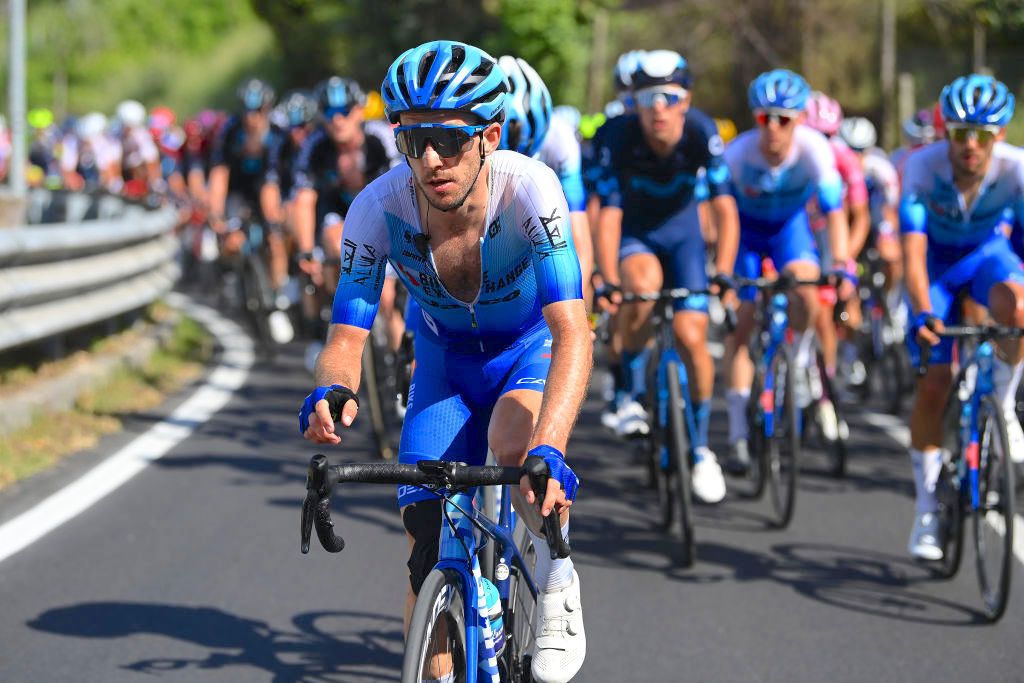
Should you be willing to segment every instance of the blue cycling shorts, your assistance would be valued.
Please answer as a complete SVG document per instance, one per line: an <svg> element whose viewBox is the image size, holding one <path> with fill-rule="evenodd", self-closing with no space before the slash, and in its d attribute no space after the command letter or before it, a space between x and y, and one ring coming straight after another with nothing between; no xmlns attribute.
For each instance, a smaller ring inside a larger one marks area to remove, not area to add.
<svg viewBox="0 0 1024 683"><path fill-rule="evenodd" d="M409 400L399 447L399 462L413 463L426 459L464 462L471 465L483 465L486 459L488 426L494 406L501 396L513 390L529 390L543 392L551 362L552 336L543 319L513 344L501 351L490 354L464 354L455 352L423 333L415 337L416 367L409 391ZM436 496L416 486L399 486L398 503L400 507Z"/></svg>
<svg viewBox="0 0 1024 683"><path fill-rule="evenodd" d="M1000 234L991 238L958 260L951 262L944 262L929 253L928 264L930 285L929 294L932 306L932 313L946 324L955 324L959 318L958 296L965 293L982 306L988 306L989 292L994 285L1001 282L1010 282L1024 285L1024 264L1021 259L1013 250L1009 240ZM933 348L929 360L929 365L948 364L952 362L953 339L941 339L939 344ZM909 333L906 338L912 362L916 367L920 359L920 349L913 336Z"/></svg>
<svg viewBox="0 0 1024 683"><path fill-rule="evenodd" d="M634 234L624 229L620 245L619 262L637 253L653 254L660 259L665 276L665 286L671 288L686 288L692 290L707 290L708 284L705 262L706 247L701 231L696 201L691 203L659 227L641 234ZM673 302L674 311L686 310L708 313L708 295L695 295Z"/></svg>
<svg viewBox="0 0 1024 683"><path fill-rule="evenodd" d="M741 217L740 239L735 268L735 275L742 278L754 279L762 275L762 257L771 258L777 271L782 272L790 263L798 261L809 262L820 265L818 254L806 211L801 210L783 224L781 229L764 226L745 217ZM752 301L756 298L757 290L752 287L742 287L739 293L739 298L744 301Z"/></svg>

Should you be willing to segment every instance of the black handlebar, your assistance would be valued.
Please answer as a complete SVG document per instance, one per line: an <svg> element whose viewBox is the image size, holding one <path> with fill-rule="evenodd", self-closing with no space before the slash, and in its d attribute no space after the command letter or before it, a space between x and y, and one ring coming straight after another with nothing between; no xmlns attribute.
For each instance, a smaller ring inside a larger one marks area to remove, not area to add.
<svg viewBox="0 0 1024 683"><path fill-rule="evenodd" d="M340 483L351 482L402 485L417 485L438 490L449 490L479 486L502 485L518 485L522 476L528 476L539 505L543 499L550 473L547 463L541 458L533 456L527 458L524 467L472 466L456 462L423 460L415 464L389 463L352 463L330 466L325 455L317 454L312 457L307 474L307 493L302 507L301 524L301 553L308 554L313 528L324 550L333 553L340 552L345 546L344 538L335 533L330 511L330 498L334 486ZM557 515L552 513L545 519L545 531L552 557L569 557L570 546L562 537Z"/></svg>
<svg viewBox="0 0 1024 683"><path fill-rule="evenodd" d="M1024 337L1024 328L995 325L966 325L962 326L947 326L940 332L935 333L941 338L978 338L986 340L998 338L1017 338ZM926 374L933 346L927 344L920 347L920 358L917 370L917 376L922 377ZM936 331L930 320L925 322L925 326L934 332Z"/></svg>

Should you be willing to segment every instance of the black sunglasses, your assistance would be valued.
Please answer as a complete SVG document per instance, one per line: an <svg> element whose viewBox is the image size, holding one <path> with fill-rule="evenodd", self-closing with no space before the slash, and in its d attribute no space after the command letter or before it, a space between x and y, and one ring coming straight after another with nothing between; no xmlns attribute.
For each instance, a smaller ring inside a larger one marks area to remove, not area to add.
<svg viewBox="0 0 1024 683"><path fill-rule="evenodd" d="M416 125L400 126L395 129L396 146L403 155L417 159L421 158L425 152L428 141L439 156L445 158L451 158L459 155L467 143L476 135L486 129L487 125L475 126L455 126L444 124L414 124Z"/></svg>

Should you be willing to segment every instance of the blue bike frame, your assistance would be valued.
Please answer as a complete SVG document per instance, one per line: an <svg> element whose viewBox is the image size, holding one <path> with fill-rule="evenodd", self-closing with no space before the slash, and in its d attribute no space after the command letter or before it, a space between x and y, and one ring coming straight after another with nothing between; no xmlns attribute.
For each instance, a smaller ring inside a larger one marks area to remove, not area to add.
<svg viewBox="0 0 1024 683"><path fill-rule="evenodd" d="M478 624L480 619L478 605L481 598L473 568L477 546L476 529L497 544L498 554L494 583L498 590L503 610L507 610L510 590L510 567L518 567L521 582L525 584L535 599L538 591L512 536L515 523L515 515L511 507L511 497L503 486L499 517L497 524L474 506L472 492L455 492L444 503L446 519L442 521L438 562L434 565L435 569L452 571L460 575L466 630L467 683L477 683L482 645Z"/></svg>
<svg viewBox="0 0 1024 683"><path fill-rule="evenodd" d="M679 384L684 405L684 412L688 434L691 435L690 444L691 460L693 449L693 437L696 433L696 423L688 386L688 378L684 364L671 341L668 347L663 351L658 361L657 375L658 421L659 428L664 429L668 424L669 417L668 412L669 397L668 392L668 366L672 361L677 364L677 380ZM661 465L664 470L669 467L668 456L668 448L663 450L661 458Z"/></svg>
<svg viewBox="0 0 1024 683"><path fill-rule="evenodd" d="M760 335L761 355L762 365L765 369L765 381L758 401L764 421L764 434L769 438L774 436L775 413L778 407L774 405L775 376L770 370L775 356L785 341L785 334L788 327L788 297L783 293L775 293L762 309L768 317L767 324L762 323ZM787 387L787 391L791 391L792 387Z"/></svg>
<svg viewBox="0 0 1024 683"><path fill-rule="evenodd" d="M982 397L994 391L993 370L994 347L990 341L983 341L964 364L968 371L964 373L963 387L971 392L968 396L960 396L961 402L960 419L961 443L965 444L963 449L964 457L958 459L958 477L960 481L960 496L968 501L970 510L977 510L981 505L979 483L980 451L978 418ZM977 371L972 378L969 369L973 366Z"/></svg>

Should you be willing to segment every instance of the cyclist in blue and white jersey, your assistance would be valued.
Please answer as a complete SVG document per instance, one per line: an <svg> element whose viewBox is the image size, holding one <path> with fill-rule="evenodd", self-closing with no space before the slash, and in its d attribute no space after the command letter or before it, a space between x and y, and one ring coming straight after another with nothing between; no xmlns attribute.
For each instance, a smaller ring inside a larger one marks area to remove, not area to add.
<svg viewBox="0 0 1024 683"><path fill-rule="evenodd" d="M960 315L960 296L969 296L972 317L984 315L981 306L1001 325L1024 326L1024 265L1011 248L1006 232L1007 224L1024 217L1024 159L1020 151L1004 143L1005 128L1014 114L1015 99L1004 84L990 76L974 74L956 79L941 91L940 104L947 137L908 156L904 170L899 222L904 236L905 281L914 317L908 341L916 364L920 343L933 345L927 374L920 380L910 421L912 461L916 495L916 514L907 550L917 558L935 560L943 558L934 488L941 468L941 415L951 383L952 340L940 340L936 333ZM1013 453L1024 439L1015 415L1015 393L1021 370L1023 342L1012 340L998 343L994 373L997 394L1002 399Z"/></svg>
<svg viewBox="0 0 1024 683"><path fill-rule="evenodd" d="M313 442L335 444L342 440L323 397L332 390L347 398L340 423L349 427L356 415L361 353L377 309L386 263L392 263L422 311L415 342L416 365L399 450L402 463L439 458L482 464L490 447L500 465L520 465L528 453L543 456L553 473L542 506L544 514L559 514L567 534L568 513L578 482L563 455L587 388L592 351L567 205L555 174L541 163L499 148L508 84L495 59L477 48L454 41L433 41L404 52L390 67L381 89L389 120L399 123L395 139L407 162L370 183L355 199L348 213L342 245L342 272L334 303L333 322L317 366L318 389L307 398L300 413L300 430ZM527 524L537 552L536 579L541 587L532 670L534 681L568 682L581 667L586 648L577 575L570 559L552 561L541 532L541 520L526 479L513 491L514 505ZM438 557L440 503L435 496L416 487L401 487L398 500L411 545L408 617L417 590ZM451 672L437 671L439 681Z"/></svg>
<svg viewBox="0 0 1024 683"><path fill-rule="evenodd" d="M599 266L607 287L634 293L656 292L664 286L703 290L709 288L705 265L705 246L698 211L698 187L703 174L720 234L717 267L719 275L730 275L736 252L738 226L735 201L729 194L729 171L723 160L724 147L713 120L690 105L691 78L688 63L677 53L666 49L641 54L631 80L638 114L627 117L606 136L600 153L603 171L602 207L597 239ZM725 496L725 483L716 456L707 446L715 366L707 346L708 296L696 295L675 302L672 324L677 347L688 371L697 429L693 437L693 493L704 502L717 503ZM622 335L622 359L628 396L619 409L619 433L626 434L646 431L646 413L638 400L646 394L645 377L653 302L623 307L617 314L617 326Z"/></svg>
<svg viewBox="0 0 1024 683"><path fill-rule="evenodd" d="M820 211L825 215L834 264L848 264L848 227L842 199L842 184L831 147L824 135L801 123L811 90L801 75L781 68L759 75L748 88L748 100L758 127L740 134L725 151L740 220L740 236L735 272L740 277L755 278L762 274L762 258L769 257L778 272L786 272L802 280L820 277L820 263L805 205L816 194ZM741 288L736 332L727 339L725 358L729 387L727 396L731 468L742 472L749 464L746 409L754 370L749 357L748 341L754 326L754 290ZM798 333L796 367L809 367L818 300L817 287L806 286L798 288L790 298L790 326ZM840 298L847 299L853 287L845 281L839 290ZM801 399L800 385L793 392ZM854 275L843 272L842 276L851 280ZM809 401L804 385L803 402Z"/></svg>
<svg viewBox="0 0 1024 683"><path fill-rule="evenodd" d="M589 305L592 299L590 276L593 270L593 250L581 169L581 150L572 123L562 118L553 116L550 93L538 73L524 60L507 55L499 58L499 65L511 84L507 104L506 121L503 127L502 148L516 151L541 161L555 172L559 179L569 207L573 238L583 277L584 302Z"/></svg>

